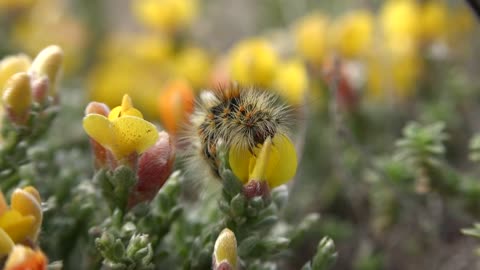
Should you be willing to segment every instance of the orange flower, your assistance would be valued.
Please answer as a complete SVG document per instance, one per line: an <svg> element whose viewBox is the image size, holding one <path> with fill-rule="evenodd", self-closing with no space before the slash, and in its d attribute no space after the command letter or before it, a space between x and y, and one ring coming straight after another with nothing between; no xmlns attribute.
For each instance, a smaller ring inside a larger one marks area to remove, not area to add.
<svg viewBox="0 0 480 270"><path fill-rule="evenodd" d="M177 80L167 83L164 89L159 95L158 100L158 111L161 122L167 131L174 136L178 133L179 128L187 119L189 115L193 112L194 106L194 95L191 87L185 80Z"/></svg>

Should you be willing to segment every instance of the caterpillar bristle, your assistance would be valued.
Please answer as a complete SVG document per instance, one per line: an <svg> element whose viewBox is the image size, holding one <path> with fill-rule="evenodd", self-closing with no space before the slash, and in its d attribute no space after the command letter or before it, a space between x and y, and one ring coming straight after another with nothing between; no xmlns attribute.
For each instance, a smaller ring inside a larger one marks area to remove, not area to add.
<svg viewBox="0 0 480 270"><path fill-rule="evenodd" d="M252 152L258 144L263 144L267 138L280 134L289 135L291 120L291 112L289 107L273 92L252 87L246 87L235 84L204 91L200 96L190 122L189 134L185 138L188 142L190 147L188 160L192 163L187 167L197 170L205 170L205 165L209 168L215 178L219 178L217 148L220 142L228 148L247 149Z"/></svg>

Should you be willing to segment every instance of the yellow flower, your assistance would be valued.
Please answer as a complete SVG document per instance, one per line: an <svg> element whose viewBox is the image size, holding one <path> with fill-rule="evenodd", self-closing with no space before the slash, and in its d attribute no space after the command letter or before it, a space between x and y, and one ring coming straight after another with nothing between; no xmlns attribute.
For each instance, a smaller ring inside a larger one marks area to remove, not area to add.
<svg viewBox="0 0 480 270"><path fill-rule="evenodd" d="M353 58L363 56L369 49L373 41L374 21L372 14L368 11L364 10L356 10L338 19L331 28L332 42L332 46L344 56L348 58Z"/></svg>
<svg viewBox="0 0 480 270"><path fill-rule="evenodd" d="M170 34L178 31L190 25L193 21L197 12L197 4L196 0L134 0L132 2L134 14L135 14L139 21L150 27Z"/></svg>
<svg viewBox="0 0 480 270"><path fill-rule="evenodd" d="M294 146L290 139L286 135L277 134L272 138L268 137L263 144L258 146L251 153L249 150L238 147L232 147L229 151L229 162L232 170L239 180L245 184L252 180L262 182L266 182L270 188L274 188L288 182L295 175L297 166L297 158Z"/></svg>
<svg viewBox="0 0 480 270"><path fill-rule="evenodd" d="M205 86L210 74L210 66L211 66L209 57L203 49L191 47L181 51L177 57L175 62L176 66L176 71L179 76L187 79L191 84L195 88L200 88Z"/></svg>
<svg viewBox="0 0 480 270"><path fill-rule="evenodd" d="M421 19L422 37L429 41L437 39L445 38L447 34L449 21L448 16L447 6L443 2L439 1L429 1L422 5L421 15Z"/></svg>
<svg viewBox="0 0 480 270"><path fill-rule="evenodd" d="M12 76L16 73L21 72L26 72L31 64L31 60L28 56L23 54L18 54L20 55L8 56L0 61L0 94L3 93L4 88L7 81Z"/></svg>
<svg viewBox="0 0 480 270"><path fill-rule="evenodd" d="M48 259L46 257L40 250L34 250L28 247L20 245L16 245L12 250L5 264L4 270L22 270L26 269L31 270L46 270L47 268Z"/></svg>
<svg viewBox="0 0 480 270"><path fill-rule="evenodd" d="M275 85L274 89L279 91L280 95L284 97L291 105L301 105L304 101L306 91L309 83L307 73L303 64L298 60L293 59L281 64L278 69L275 81Z"/></svg>
<svg viewBox="0 0 480 270"><path fill-rule="evenodd" d="M327 46L327 37L326 37L328 26L328 22L327 18L323 15L319 13L313 13L313 14L303 18L297 24L294 30L294 34L295 38L296 48L299 54L305 59L309 61L318 65L321 64L326 54Z"/></svg>
<svg viewBox="0 0 480 270"><path fill-rule="evenodd" d="M419 27L420 17L420 7L415 0L388 0L383 6L380 15L380 22L384 35L387 40L393 39L400 40L404 38L410 38L417 39L421 31L421 27Z"/></svg>
<svg viewBox="0 0 480 270"><path fill-rule="evenodd" d="M264 87L269 87L271 84L274 78L278 61L278 57L272 45L267 40L260 38L256 38L243 41L237 44L232 50L230 54L230 67L232 78L240 83L250 85L258 85Z"/></svg>
<svg viewBox="0 0 480 270"><path fill-rule="evenodd" d="M214 265L214 269L226 269L221 267L222 265L228 266L233 270L237 269L237 243L236 238L233 232L227 228L222 230L215 243L213 257Z"/></svg>
<svg viewBox="0 0 480 270"><path fill-rule="evenodd" d="M29 13L29 16L25 16L18 20L13 27L11 40L15 46L25 51L31 55L53 43L57 44L65 50L64 64L65 72L68 74L77 69L85 58L81 54L88 44L88 33L84 24L73 16L68 14L64 1L56 0L37 1Z"/></svg>
<svg viewBox="0 0 480 270"><path fill-rule="evenodd" d="M386 54L379 60L379 55L371 55L367 63L367 95L372 98L376 98L382 100L386 97L391 97L397 99L404 100L414 94L416 83L422 71L423 63L417 51L417 48L413 41L407 42L408 40L400 41L383 44L386 46L382 52Z"/></svg>
<svg viewBox="0 0 480 270"><path fill-rule="evenodd" d="M38 1L36 0L0 0L0 12L5 10L18 9L30 8L31 7Z"/></svg>
<svg viewBox="0 0 480 270"><path fill-rule="evenodd" d="M167 40L151 35L121 34L110 37L100 50L100 61L92 70L88 76L88 94L90 100L106 103L108 106L113 107L118 104L118 97L127 94L135 101L135 105L141 110L146 119L151 119L157 116L156 105L156 98L159 92L161 85L165 82L167 78L171 78L174 72L172 44Z"/></svg>
<svg viewBox="0 0 480 270"><path fill-rule="evenodd" d="M13 244L22 242L28 239L32 241L36 241L40 228L42 220L41 200L38 192L34 187L29 186L22 189L18 189L13 192L11 198L11 205L9 209L2 193L0 191L0 256L8 254L13 247Z"/></svg>
<svg viewBox="0 0 480 270"><path fill-rule="evenodd" d="M84 129L89 136L104 147L110 150L117 159L121 160L135 153L139 155L155 144L158 138L158 132L155 126L151 123L143 119L142 113L133 107L130 97L126 94L123 98L121 106L116 107L109 113L108 118L102 115L93 113L84 117L83 122Z"/></svg>

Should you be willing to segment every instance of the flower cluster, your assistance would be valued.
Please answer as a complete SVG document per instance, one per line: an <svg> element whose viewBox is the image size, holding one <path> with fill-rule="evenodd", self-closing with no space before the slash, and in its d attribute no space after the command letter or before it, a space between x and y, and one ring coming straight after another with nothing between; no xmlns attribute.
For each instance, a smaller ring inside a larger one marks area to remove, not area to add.
<svg viewBox="0 0 480 270"><path fill-rule="evenodd" d="M0 257L4 258L8 256L4 269L12 270L17 269L28 269L37 270L46 269L47 260L41 251L37 250L36 244L42 222L42 216L41 199L37 190L33 186L29 186L22 189L17 189L12 192L9 208L2 192L0 190Z"/></svg>

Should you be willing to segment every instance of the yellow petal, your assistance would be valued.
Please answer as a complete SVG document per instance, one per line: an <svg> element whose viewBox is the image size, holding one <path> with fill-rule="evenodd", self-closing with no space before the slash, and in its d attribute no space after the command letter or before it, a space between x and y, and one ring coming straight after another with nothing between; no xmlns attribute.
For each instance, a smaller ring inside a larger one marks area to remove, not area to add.
<svg viewBox="0 0 480 270"><path fill-rule="evenodd" d="M24 216L35 216L35 222L32 227L31 232L29 236L32 240L35 240L40 229L41 224L42 220L42 213L40 197L37 190L32 187L28 187L24 189L17 189L12 193L11 202L11 208L17 211Z"/></svg>
<svg viewBox="0 0 480 270"><path fill-rule="evenodd" d="M36 270L43 270L47 269L48 260L44 254L39 250L34 250L29 247L21 245L15 245L11 251L7 260L5 263L5 266L4 270L17 270L21 269Z"/></svg>
<svg viewBox="0 0 480 270"><path fill-rule="evenodd" d="M83 118L83 127L87 134L94 140L104 147L109 148L116 143L113 133L112 125L110 121L104 116L99 114L89 114Z"/></svg>
<svg viewBox="0 0 480 270"><path fill-rule="evenodd" d="M14 245L14 243L8 234L1 228L0 229L0 257L2 257L5 255L9 254L12 249L13 249Z"/></svg>
<svg viewBox="0 0 480 270"><path fill-rule="evenodd" d="M112 149L117 158L124 157L135 152L139 154L142 153L155 144L158 139L158 132L156 128L153 124L138 117L132 116L123 116L112 121L113 133L117 143L114 149Z"/></svg>
<svg viewBox="0 0 480 270"><path fill-rule="evenodd" d="M124 95L122 101L122 105L120 106L115 107L109 114L108 118L109 120L113 120L123 116L135 116L140 118L144 118L141 112L133 107L132 101L130 97L128 95Z"/></svg>
<svg viewBox="0 0 480 270"><path fill-rule="evenodd" d="M256 157L254 157L254 162L251 163L249 170L249 180L265 181L269 175L266 173L270 173L273 168L278 164L279 156L275 149L272 146L272 141L270 136L265 141L261 147L259 153L257 149Z"/></svg>
<svg viewBox="0 0 480 270"><path fill-rule="evenodd" d="M214 255L217 265L223 261L227 261L232 267L232 269L237 269L236 264L237 266L237 242L235 236L233 232L226 227L220 234L217 239L215 243L214 250Z"/></svg>
<svg viewBox="0 0 480 270"><path fill-rule="evenodd" d="M0 215L2 215L8 208L8 206L5 199L3 192L0 191Z"/></svg>
<svg viewBox="0 0 480 270"><path fill-rule="evenodd" d="M269 187L274 188L283 184L287 182L292 179L295 175L297 167L297 157L296 153L295 148L292 142L287 136L281 135L276 135L272 141L274 150L271 155L271 161L268 165L267 163L266 176Z"/></svg>
<svg viewBox="0 0 480 270"><path fill-rule="evenodd" d="M24 240L33 233L34 229L35 221L35 217L31 215L27 216L24 216L15 210L7 210L0 218L0 227L9 235L13 242L17 243Z"/></svg>
<svg viewBox="0 0 480 270"><path fill-rule="evenodd" d="M247 148L243 148L234 146L232 146L229 151L229 165L233 172L240 181L244 183L244 184L248 182L249 173L249 169L251 161L254 157L251 152Z"/></svg>

